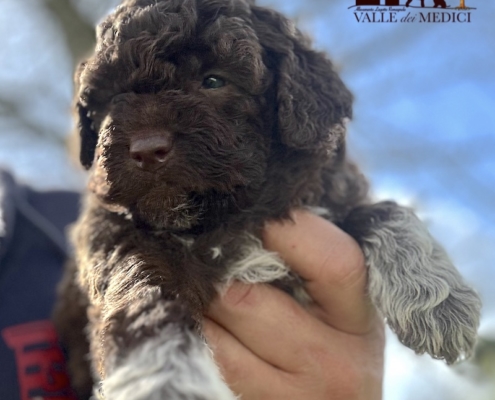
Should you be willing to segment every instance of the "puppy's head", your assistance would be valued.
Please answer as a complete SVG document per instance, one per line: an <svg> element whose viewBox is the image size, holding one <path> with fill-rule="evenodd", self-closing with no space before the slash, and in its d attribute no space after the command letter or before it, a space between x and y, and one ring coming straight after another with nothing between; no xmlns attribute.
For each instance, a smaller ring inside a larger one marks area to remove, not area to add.
<svg viewBox="0 0 495 400"><path fill-rule="evenodd" d="M98 41L95 55L81 66L76 77L76 104L81 145L80 160L87 169L93 165L92 189L104 203L126 209L138 220L154 228L185 230L217 223L227 216L248 209L256 203L274 175L267 172L271 168L285 168L281 159L290 161L288 154L304 154L309 159L319 152L330 153L342 139L342 119L351 116L352 97L323 54L313 51L305 39L286 18L274 11L257 6L247 0L130 0L125 2L98 27Z"/></svg>

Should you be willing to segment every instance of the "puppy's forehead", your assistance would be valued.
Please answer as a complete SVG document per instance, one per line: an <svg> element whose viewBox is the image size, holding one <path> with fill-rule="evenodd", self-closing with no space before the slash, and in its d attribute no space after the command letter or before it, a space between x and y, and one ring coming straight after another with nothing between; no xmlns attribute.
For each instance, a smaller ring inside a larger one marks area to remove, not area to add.
<svg viewBox="0 0 495 400"><path fill-rule="evenodd" d="M124 3L99 26L97 51L91 69L97 69L115 82L113 91L130 91L134 86L159 88L164 84L179 85L181 79L195 78L211 69L235 72L235 79L250 92L256 93L264 87L266 71L262 58L263 51L251 21L251 7L245 0L131 0ZM105 87L109 84L101 82L91 85L97 87ZM153 82L149 86L146 81Z"/></svg>
<svg viewBox="0 0 495 400"><path fill-rule="evenodd" d="M237 34L242 36L242 32L254 32L250 28L250 17L251 13L249 3L243 0L131 0L125 2L105 21L98 27L100 42L103 46L127 41L133 39L150 37L161 38L165 45L173 45L174 39L182 45L188 42L196 42L200 39L207 39L220 33L220 29L235 29Z"/></svg>

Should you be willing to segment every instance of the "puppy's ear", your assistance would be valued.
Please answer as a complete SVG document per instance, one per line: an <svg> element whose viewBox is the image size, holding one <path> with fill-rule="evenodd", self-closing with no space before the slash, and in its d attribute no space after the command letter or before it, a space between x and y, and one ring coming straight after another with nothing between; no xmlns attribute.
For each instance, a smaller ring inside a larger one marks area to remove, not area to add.
<svg viewBox="0 0 495 400"><path fill-rule="evenodd" d="M75 83L75 94L76 92L75 110L76 134L79 140L79 158L82 165L88 170L92 165L95 153L98 137L97 133L93 130L93 122L89 115L88 109L86 105L86 99L84 99L80 90L81 86L80 81L82 72L86 66L86 62L82 62L77 68L74 79Z"/></svg>
<svg viewBox="0 0 495 400"><path fill-rule="evenodd" d="M87 169L91 167L93 162L98 138L96 133L92 127L93 122L88 115L88 110L81 102L77 102L76 107L77 115L76 113L77 123L76 128L79 132L80 144L80 151L79 156L81 164Z"/></svg>
<svg viewBox="0 0 495 400"><path fill-rule="evenodd" d="M278 123L281 142L288 146L305 149L315 149L323 147L335 148L343 138L344 130L342 126L345 119L352 117L352 95L339 77L332 64L324 54L311 49L309 40L302 35L295 27L293 23L275 11L260 7L252 6L253 18L253 24L256 30L261 44L267 53L267 60L270 68L274 68L277 74Z"/></svg>

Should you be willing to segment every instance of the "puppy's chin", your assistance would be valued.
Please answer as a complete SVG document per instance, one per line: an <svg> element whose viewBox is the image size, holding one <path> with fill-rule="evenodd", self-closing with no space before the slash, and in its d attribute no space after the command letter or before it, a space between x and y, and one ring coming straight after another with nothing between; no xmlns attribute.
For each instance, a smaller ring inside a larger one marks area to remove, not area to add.
<svg viewBox="0 0 495 400"><path fill-rule="evenodd" d="M142 197L134 204L130 206L130 212L134 221L140 226L156 231L161 231L166 230L174 232L184 232L189 231L200 223L201 219L201 210L192 197L184 194L172 196L159 192L151 193Z"/></svg>
<svg viewBox="0 0 495 400"><path fill-rule="evenodd" d="M134 205L130 207L130 212L134 221L139 225L154 231L168 231L178 233L200 234L213 230L228 221L230 217L237 215L252 206L254 200L247 197L245 188L238 188L234 193L224 193L211 189L201 193L191 193L169 197L158 197L156 192L143 197Z"/></svg>
<svg viewBox="0 0 495 400"><path fill-rule="evenodd" d="M230 217L239 214L253 205L255 201L254 192L243 187L238 187L233 193L224 193L213 189L209 189L201 193L193 192L180 192L177 188L161 187L155 187L145 194L138 197L124 198L106 182L101 182L97 185L93 179L89 186L100 202L103 207L110 211L128 215L134 221L136 225L147 230L158 232L168 231L176 233L182 233L199 234L213 230L228 221Z"/></svg>
<svg viewBox="0 0 495 400"><path fill-rule="evenodd" d="M141 179L117 172L110 173L98 163L92 171L88 186L103 207L110 211L125 214L141 227L153 231L168 231L180 233L201 233L213 230L229 220L229 218L251 208L258 198L260 190L260 185L234 186L228 192L224 186L215 187L215 182L206 183L202 181L202 188L197 184L195 189L184 187L181 183L159 179L155 176L151 178L147 176Z"/></svg>

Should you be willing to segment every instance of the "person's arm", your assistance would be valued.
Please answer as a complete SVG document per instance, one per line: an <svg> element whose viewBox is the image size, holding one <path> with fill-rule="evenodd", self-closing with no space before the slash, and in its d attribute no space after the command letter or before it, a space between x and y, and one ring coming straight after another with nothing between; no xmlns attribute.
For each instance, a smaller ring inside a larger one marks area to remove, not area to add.
<svg viewBox="0 0 495 400"><path fill-rule="evenodd" d="M380 400L382 391L384 334L382 322L366 297L366 271L361 250L352 238L332 224L307 212L297 211L294 215L295 223L271 224L265 229L264 244L267 249L278 252L291 268L307 281L306 288L316 304L306 310L285 293L269 285L249 285L234 283L227 293L213 302L204 323L205 335L224 376L230 387L245 400L309 399L314 400Z"/></svg>

